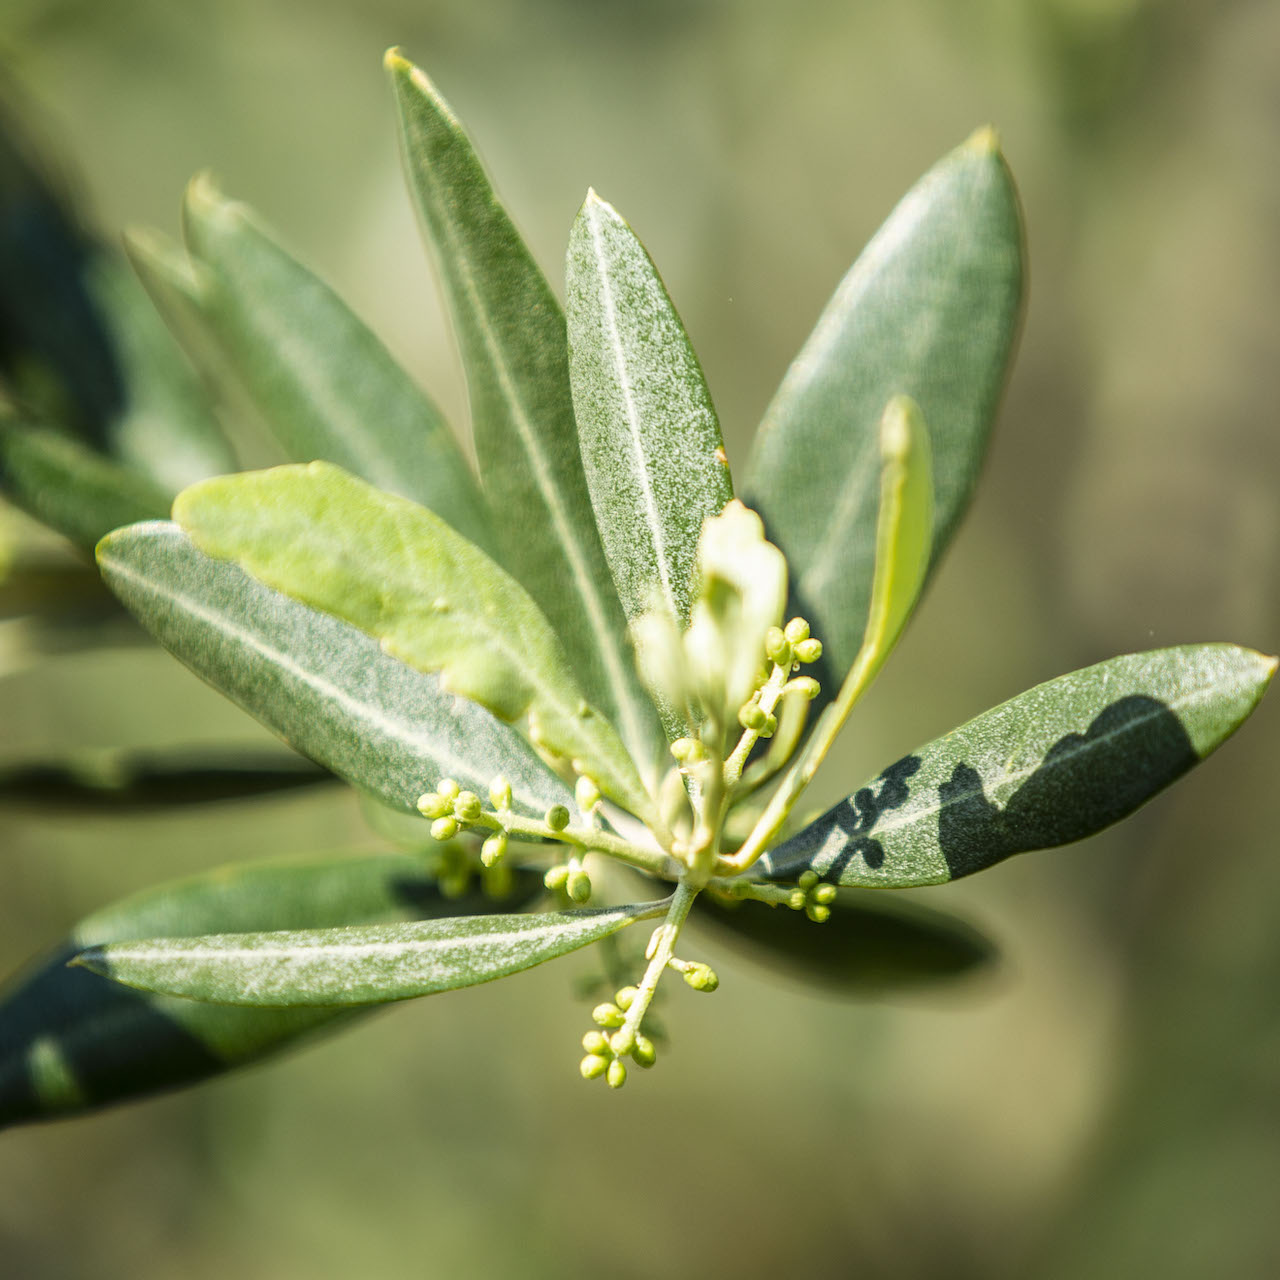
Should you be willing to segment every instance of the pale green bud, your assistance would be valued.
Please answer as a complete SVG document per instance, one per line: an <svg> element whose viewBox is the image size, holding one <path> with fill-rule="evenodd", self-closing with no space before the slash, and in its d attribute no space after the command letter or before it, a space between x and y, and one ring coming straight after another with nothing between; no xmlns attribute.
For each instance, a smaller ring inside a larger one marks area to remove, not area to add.
<svg viewBox="0 0 1280 1280"><path fill-rule="evenodd" d="M453 803L454 814L461 822L473 822L480 817L483 809L479 798L473 791L461 791Z"/></svg>
<svg viewBox="0 0 1280 1280"><path fill-rule="evenodd" d="M496 866L502 859L506 853L508 842L507 833L499 831L485 839L481 847L480 858L483 865L489 868Z"/></svg>
<svg viewBox="0 0 1280 1280"><path fill-rule="evenodd" d="M671 743L669 749L672 756L682 763L686 761L699 744L693 737L682 737Z"/></svg>
<svg viewBox="0 0 1280 1280"><path fill-rule="evenodd" d="M439 781L436 790L439 795L451 801L457 798L460 792L459 784L453 778L444 778Z"/></svg>
<svg viewBox="0 0 1280 1280"><path fill-rule="evenodd" d="M744 704L739 710L738 715L739 724L745 729L753 731L759 731L764 728L770 716L755 701Z"/></svg>
<svg viewBox="0 0 1280 1280"><path fill-rule="evenodd" d="M584 904L589 900L592 890L591 882L588 873L581 869L570 870L567 880L567 891L570 898L578 904Z"/></svg>
<svg viewBox="0 0 1280 1280"><path fill-rule="evenodd" d="M578 778L575 787L575 798L580 809L585 813L591 812L600 802L601 794L597 785L590 777L585 775Z"/></svg>
<svg viewBox="0 0 1280 1280"><path fill-rule="evenodd" d="M625 1011L630 1009L638 993L638 989L634 986L625 986L617 991L615 998L618 1007Z"/></svg>
<svg viewBox="0 0 1280 1280"><path fill-rule="evenodd" d="M810 919L816 923L821 924L826 923L829 919L831 914L830 907L825 905L815 904L810 906L806 909L806 913Z"/></svg>
<svg viewBox="0 0 1280 1280"><path fill-rule="evenodd" d="M786 625L784 632L786 640L794 645L809 638L810 634L810 627L807 621L801 617L794 617Z"/></svg>
<svg viewBox="0 0 1280 1280"><path fill-rule="evenodd" d="M788 898L787 903L790 909L797 911L804 909L807 903L807 896L804 890L797 888L791 892Z"/></svg>
<svg viewBox="0 0 1280 1280"><path fill-rule="evenodd" d="M585 1052L592 1055L605 1056L609 1053L609 1041L600 1030L591 1030L584 1034L582 1041L582 1046Z"/></svg>
<svg viewBox="0 0 1280 1280"><path fill-rule="evenodd" d="M430 830L433 839L444 842L451 839L458 833L459 825L455 818L446 816L438 818L432 822Z"/></svg>
<svg viewBox="0 0 1280 1280"><path fill-rule="evenodd" d="M802 676L794 678L787 682L786 689L801 693L811 701L817 696L821 688L820 683L812 677Z"/></svg>
<svg viewBox="0 0 1280 1280"><path fill-rule="evenodd" d="M569 877L570 871L568 866L563 864L549 868L544 875L544 886L553 891L557 891L564 887Z"/></svg>
<svg viewBox="0 0 1280 1280"><path fill-rule="evenodd" d="M816 886L812 895L814 901L820 905L828 905L834 902L838 895L837 886L828 883Z"/></svg>
<svg viewBox="0 0 1280 1280"><path fill-rule="evenodd" d="M645 1036L637 1034L634 1045L631 1051L631 1057L636 1064L644 1068L652 1067L656 1060L656 1049L652 1042Z"/></svg>
<svg viewBox="0 0 1280 1280"><path fill-rule="evenodd" d="M719 984L719 978L710 967L701 963L692 963L683 973L683 978L687 985L696 990L706 992L711 992L717 989Z"/></svg>
<svg viewBox="0 0 1280 1280"><path fill-rule="evenodd" d="M777 717L771 713L766 716L763 724L758 729L759 736L763 738L771 738L775 733L777 729Z"/></svg>
<svg viewBox="0 0 1280 1280"><path fill-rule="evenodd" d="M494 810L506 810L511 807L512 799L512 792L511 785L503 775L497 775L489 782L489 798Z"/></svg>
<svg viewBox="0 0 1280 1280"><path fill-rule="evenodd" d="M589 1080L594 1079L606 1074L610 1065L609 1061L606 1057L592 1054L588 1054L580 1063L580 1072L583 1078Z"/></svg>
<svg viewBox="0 0 1280 1280"><path fill-rule="evenodd" d="M419 797L417 804L419 811L426 817L433 820L446 816L450 811L452 806L450 801L434 792L428 792Z"/></svg>
<svg viewBox="0 0 1280 1280"><path fill-rule="evenodd" d="M613 1089L621 1088L626 1083L627 1073L625 1065L620 1059L616 1058L607 1065L606 1079L608 1086Z"/></svg>
<svg viewBox="0 0 1280 1280"><path fill-rule="evenodd" d="M788 665L791 659L791 648L790 644L781 628L774 626L767 630L765 640L765 652L770 660L782 666Z"/></svg>
<svg viewBox="0 0 1280 1280"><path fill-rule="evenodd" d="M805 871L799 876L798 881L799 887L806 890L811 888L818 883L819 877L818 873L811 868Z"/></svg>
<svg viewBox="0 0 1280 1280"><path fill-rule="evenodd" d="M635 1031L623 1029L615 1032L608 1040L609 1047L613 1054L619 1057L623 1057L629 1054L635 1046Z"/></svg>
<svg viewBox="0 0 1280 1280"><path fill-rule="evenodd" d="M612 1029L620 1027L625 1020L623 1012L613 1002L606 1002L597 1006L592 1012L592 1018L599 1027Z"/></svg>
<svg viewBox="0 0 1280 1280"><path fill-rule="evenodd" d="M566 806L558 804L547 809L544 818L545 824L555 831L562 831L568 827L570 820L570 813Z"/></svg>
<svg viewBox="0 0 1280 1280"><path fill-rule="evenodd" d="M794 656L799 662L808 664L816 662L821 658L823 651L822 642L814 637L802 641L794 646Z"/></svg>

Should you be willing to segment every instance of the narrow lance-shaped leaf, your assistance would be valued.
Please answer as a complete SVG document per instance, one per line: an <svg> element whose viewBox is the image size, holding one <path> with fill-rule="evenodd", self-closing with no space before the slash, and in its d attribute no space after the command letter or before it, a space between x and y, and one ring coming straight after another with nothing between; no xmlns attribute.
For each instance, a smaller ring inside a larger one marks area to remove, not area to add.
<svg viewBox="0 0 1280 1280"><path fill-rule="evenodd" d="M793 605L824 639L823 687L833 691L840 672L848 668L861 642L873 574L879 464L874 425L890 396L906 393L918 402L931 432L936 503L931 559L935 565L969 501L1002 390L1019 323L1022 295L1022 228L1016 192L992 131L984 128L938 163L901 202L849 271L781 384L757 436L744 488L793 568Z"/></svg>
<svg viewBox="0 0 1280 1280"><path fill-rule="evenodd" d="M468 384L481 483L492 508L504 564L527 589L559 633L588 698L617 724L636 758L646 764L655 756L660 737L653 708L638 682L624 639L625 624L593 517L574 420L563 314L545 279L492 188L464 130L424 73L392 50L386 62L398 100L406 170L451 313Z"/></svg>
<svg viewBox="0 0 1280 1280"><path fill-rule="evenodd" d="M184 229L201 287L189 300L221 357L289 456L298 461L329 460L380 487L423 503L477 544L484 545L490 536L485 504L470 469L442 416L376 337L327 284L291 256L257 221L246 205L224 199L206 176L191 182L184 207Z"/></svg>
<svg viewBox="0 0 1280 1280"><path fill-rule="evenodd" d="M1081 840L1122 818L1217 748L1253 710L1275 671L1276 660L1230 644L1180 646L1116 658L1039 685L893 764L876 779L760 860L761 872L775 879L792 881L809 868L837 884L892 888L940 883L984 869L1017 853Z"/></svg>
<svg viewBox="0 0 1280 1280"><path fill-rule="evenodd" d="M462 786L484 795L490 778L500 772L512 782L514 807L527 814L541 814L550 803L568 803L572 794L514 730L471 701L444 692L436 679L388 656L368 634L258 583L235 564L205 556L173 524L156 523L118 530L98 546L99 564L107 584L161 643L197 673L309 757L398 810L417 814L416 799L441 777L453 777Z"/></svg>
<svg viewBox="0 0 1280 1280"><path fill-rule="evenodd" d="M231 930L332 927L399 918L433 918L493 909L496 901L475 890L456 898L444 898L420 859L397 854L344 854L287 858L222 868L147 890L101 910L81 922L58 949L7 984L0 994L0 1126L68 1114L197 1081L277 1052L325 1026L348 1021L355 1012L329 1009L247 1009L141 993L66 964L86 947L139 938ZM521 872L501 905L516 910L542 887L539 876Z"/></svg>
<svg viewBox="0 0 1280 1280"><path fill-rule="evenodd" d="M720 428L698 361L655 267L637 237L612 207L590 191L572 229L567 260L567 309L571 384L583 461L595 517L621 603L630 622L661 604L682 628L689 620L699 537L705 520L720 513L733 494Z"/></svg>
<svg viewBox="0 0 1280 1280"><path fill-rule="evenodd" d="M879 997L963 977L992 965L997 955L994 945L972 926L954 916L908 901L905 896L844 889L829 906L831 917L818 928L804 912L748 902L723 905L707 894L700 900L697 923L710 923L710 931L774 974L783 973L837 994L856 997Z"/></svg>
<svg viewBox="0 0 1280 1280"><path fill-rule="evenodd" d="M0 415L0 491L18 506L88 551L104 534L121 525L165 515L169 505L169 493L149 477L97 453L58 432Z"/></svg>
<svg viewBox="0 0 1280 1280"><path fill-rule="evenodd" d="M507 722L529 715L532 735L551 752L579 763L609 797L637 814L648 815L651 804L629 754L606 719L583 699L555 633L525 591L488 557L425 508L378 490L328 464L318 462L208 480L183 492L174 503L174 518L201 548L215 557L235 560L260 581L359 628L379 641L386 652L420 670L439 672L445 689L476 701Z"/></svg>
<svg viewBox="0 0 1280 1280"><path fill-rule="evenodd" d="M127 985L203 1001L265 1007L355 1006L390 1002L480 984L530 968L602 939L639 920L664 914L667 903L530 915L474 916L441 921L322 930L234 934L110 944L85 950L74 962Z"/></svg>

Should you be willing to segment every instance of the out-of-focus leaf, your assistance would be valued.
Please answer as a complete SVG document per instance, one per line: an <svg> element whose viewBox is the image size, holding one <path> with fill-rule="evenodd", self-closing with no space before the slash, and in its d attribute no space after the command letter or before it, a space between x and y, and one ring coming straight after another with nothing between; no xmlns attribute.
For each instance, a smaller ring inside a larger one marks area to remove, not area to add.
<svg viewBox="0 0 1280 1280"><path fill-rule="evenodd" d="M397 854L341 855L290 858L223 868L136 894L85 919L57 951L8 983L0 995L0 1127L79 1111L190 1083L257 1060L326 1025L350 1020L354 1013L323 1009L245 1009L141 993L66 964L85 948L129 939L231 929L321 928L399 918L435 918L493 908L494 901L475 891L454 899L443 898L421 860ZM500 901L509 909L517 909L541 888L539 876L518 872L512 894Z"/></svg>
<svg viewBox="0 0 1280 1280"><path fill-rule="evenodd" d="M625 620L614 590L592 512L577 435L569 378L565 321L555 297L495 193L461 125L423 72L392 50L386 59L398 101L407 174L450 308L468 382L480 478L493 512L504 564L536 600L561 638L589 700L617 724L636 758L645 765L654 758L660 738L654 710L640 686L624 641Z"/></svg>
<svg viewBox="0 0 1280 1280"><path fill-rule="evenodd" d="M491 537L486 505L457 443L441 415L371 331L324 282L286 252L243 205L223 198L207 178L198 178L189 186L185 207L185 233L201 287L191 298L224 360L288 455L297 461L328 460L383 488L422 503L480 546Z"/></svg>
<svg viewBox="0 0 1280 1280"><path fill-rule="evenodd" d="M519 972L597 941L633 923L665 913L666 902L542 914L475 916L439 921L332 929L232 934L187 938L162 938L92 947L81 953L74 962L127 985L203 1001L259 1007L357 1006L390 1002L475 985Z"/></svg>
<svg viewBox="0 0 1280 1280"><path fill-rule="evenodd" d="M854 890L839 890L828 921L818 926L802 912L750 902L726 905L705 894L695 918L774 973L781 972L839 994L866 997L884 995L965 976L994 964L997 954L994 945L972 926L950 915L907 901L901 896Z"/></svg>
<svg viewBox="0 0 1280 1280"><path fill-rule="evenodd" d="M387 653L422 671L440 673L442 686L483 705L504 721L530 716L531 733L552 752L580 763L605 794L634 813L647 815L651 805L631 758L609 722L583 699L563 649L540 610L519 585L481 551L426 508L382 492L328 464L318 462L207 480L183 492L174 503L174 518L202 550L215 557L237 561L253 577L376 638Z"/></svg>
<svg viewBox="0 0 1280 1280"><path fill-rule="evenodd" d="M1016 853L1066 844L1093 834L1125 816L1213 751L1252 712L1274 673L1276 660L1230 644L1184 646L1115 658L1044 683L995 708L893 764L876 779L760 860L760 871L774 880L792 881L810 867L835 884L888 888L940 883L984 869Z"/></svg>
<svg viewBox="0 0 1280 1280"><path fill-rule="evenodd" d="M334 775L298 756L278 752L256 758L242 753L218 755L206 752L184 756L117 753L94 753L64 761L19 763L0 766L0 805L66 812L109 813L182 807L249 798L335 782Z"/></svg>
<svg viewBox="0 0 1280 1280"><path fill-rule="evenodd" d="M919 404L931 434L936 504L931 561L936 564L969 501L1005 378L1019 323L1022 294L1022 228L1016 192L992 131L984 128L936 165L906 196L851 268L782 382L757 435L744 489L791 566L794 609L810 620L826 647L821 678L824 689L834 689L861 645L873 575L880 468L876 426L884 405L895 395L908 394Z"/></svg>
<svg viewBox="0 0 1280 1280"><path fill-rule="evenodd" d="M630 621L662 605L682 628L689 621L699 538L704 520L719 514L733 495L719 424L698 361L652 261L630 228L610 205L590 191L572 229L567 260L567 314L573 399L585 472L597 524L622 606Z"/></svg>
<svg viewBox="0 0 1280 1280"><path fill-rule="evenodd" d="M416 798L442 777L453 777L464 787L485 794L490 777L501 772L512 782L514 807L527 814L541 814L550 803L571 803L571 793L519 735L474 703L441 691L438 680L386 655L375 640L353 627L265 587L231 563L206 557L172 524L158 522L118 531L99 545L99 563L108 585L160 642L196 672L309 757L398 810L416 813Z"/></svg>
<svg viewBox="0 0 1280 1280"><path fill-rule="evenodd" d="M235 459L212 414L206 392L152 302L123 258L105 251L96 257L86 283L105 320L117 356L124 385L124 402L108 429L108 451L114 458L146 474L171 493L200 478L236 469Z"/></svg>
<svg viewBox="0 0 1280 1280"><path fill-rule="evenodd" d="M120 526L166 515L171 495L146 476L102 456L58 432L0 415L0 491L18 506L85 549L91 549L102 536Z"/></svg>

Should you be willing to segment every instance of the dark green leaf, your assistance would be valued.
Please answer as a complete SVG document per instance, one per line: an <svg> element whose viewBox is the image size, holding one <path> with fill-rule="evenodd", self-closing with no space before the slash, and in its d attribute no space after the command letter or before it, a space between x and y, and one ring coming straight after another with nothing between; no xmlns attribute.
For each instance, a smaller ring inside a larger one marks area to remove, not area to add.
<svg viewBox="0 0 1280 1280"><path fill-rule="evenodd" d="M704 519L718 515L733 495L719 424L698 361L656 269L634 233L612 207L590 192L573 226L567 258L567 304L571 382L581 450L595 517L621 603L630 621L662 605L682 628L689 623L698 545Z"/></svg>
<svg viewBox="0 0 1280 1280"><path fill-rule="evenodd" d="M578 761L606 796L643 817L651 805L630 756L607 719L585 702L560 643L535 603L505 571L426 508L376 489L325 462L209 479L183 492L174 502L174 517L201 549L216 557L233 560L269 586L347 622L379 640L384 650L421 671L440 672L442 687L481 704L505 721L529 716L536 739L562 758Z"/></svg>
<svg viewBox="0 0 1280 1280"><path fill-rule="evenodd" d="M959 919L905 900L902 896L842 889L831 906L831 919L818 926L802 912L747 901L727 906L708 894L699 902L698 922L709 921L713 930L773 973L781 972L842 995L872 997L965 976L994 964L996 949L981 933Z"/></svg>
<svg viewBox="0 0 1280 1280"><path fill-rule="evenodd" d="M516 973L593 943L639 920L664 914L667 903L648 904L529 915L470 916L441 921L317 930L231 934L186 938L161 938L91 947L74 962L130 986L205 1001L259 1007L358 1006L396 1001L474 985Z"/></svg>
<svg viewBox="0 0 1280 1280"><path fill-rule="evenodd" d="M461 125L425 75L393 50L386 59L399 104L406 169L450 309L468 382L481 482L492 508L505 566L529 591L561 638L588 699L616 724L636 758L645 765L655 756L659 735L654 711L638 682L624 639L625 621L612 584L592 512L574 420L563 313L542 274L494 192Z"/></svg>
<svg viewBox="0 0 1280 1280"><path fill-rule="evenodd" d="M442 897L420 860L395 853L291 858L224 868L137 894L88 917L56 952L10 982L0 994L0 1126L65 1114L187 1084L272 1054L325 1025L348 1021L355 1013L321 1009L245 1009L140 993L66 963L84 948L129 939L231 929L318 928L397 918L434 918L492 908L493 901L474 891L454 900ZM516 910L542 887L539 876L522 872L504 906Z"/></svg>
<svg viewBox="0 0 1280 1280"><path fill-rule="evenodd" d="M421 673L384 654L376 641L356 629L263 586L233 564L205 556L172 524L156 523L118 531L99 546L99 561L105 580L154 636L192 669L305 754L395 808L416 813L416 798L446 775L483 795L495 772L508 776L519 811L540 815L550 803L570 803L571 793L517 734L474 703L442 692L435 677Z"/></svg>
<svg viewBox="0 0 1280 1280"><path fill-rule="evenodd" d="M148 477L100 455L58 432L0 416L0 491L18 506L87 551L106 533L122 525L167 515L171 495Z"/></svg>
<svg viewBox="0 0 1280 1280"><path fill-rule="evenodd" d="M745 488L792 567L794 604L825 644L823 688L833 690L860 646L871 589L880 470L876 425L890 397L904 393L917 401L930 430L934 463L935 515L932 558L935 565L967 505L982 458L1018 329L1022 294L1022 228L1016 192L991 130L982 130L936 165L903 200L850 270L778 390L757 435Z"/></svg>
<svg viewBox="0 0 1280 1280"><path fill-rule="evenodd" d="M838 884L890 888L940 883L987 868L1016 853L1061 845L1089 836L1125 816L1213 751L1253 710L1275 671L1276 660L1230 644L1176 647L1116 658L1039 685L896 762L869 784L759 861L760 872L775 880L792 881L809 867Z"/></svg>

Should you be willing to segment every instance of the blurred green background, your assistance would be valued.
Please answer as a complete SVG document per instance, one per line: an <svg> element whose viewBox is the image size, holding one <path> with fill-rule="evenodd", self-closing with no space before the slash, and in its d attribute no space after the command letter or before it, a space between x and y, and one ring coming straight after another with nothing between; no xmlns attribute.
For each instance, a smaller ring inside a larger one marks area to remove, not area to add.
<svg viewBox="0 0 1280 1280"><path fill-rule="evenodd" d="M978 501L919 617L818 786L828 802L907 750L1034 682L1125 650L1225 638L1275 652L1278 639L1280 324L1280 9L1268 0L793 0L469 0L217 0L2 0L0 54L72 164L100 228L153 223L173 233L183 183L207 167L330 278L464 428L466 395L401 181L381 52L395 42L426 68L459 112L553 283L573 215L589 183L626 214L658 262L703 362L737 461L770 394L838 279L910 182L979 123L997 124L1027 207L1032 289L1022 348ZM1280 714L1267 704L1235 742L1125 825L1075 849L1020 858L972 881L919 895L989 928L1006 952L996 976L891 1004L851 1004L812 994L706 946L723 982L713 999L674 989L662 1011L674 1041L658 1068L615 1096L576 1077L577 1040L587 1021L572 984L590 965L574 958L493 986L407 1005L297 1054L191 1092L0 1138L0 1274L34 1280L188 1277L650 1276L1075 1277L1280 1275L1280 874L1273 810ZM232 859L371 843L352 796L338 788L180 814L90 819L1 811L0 967L12 970L91 910L135 888ZM0 623L0 761L119 746L263 745L266 734L160 652L124 633L110 649L39 652L27 621ZM4 510L5 553L53 538Z"/></svg>

